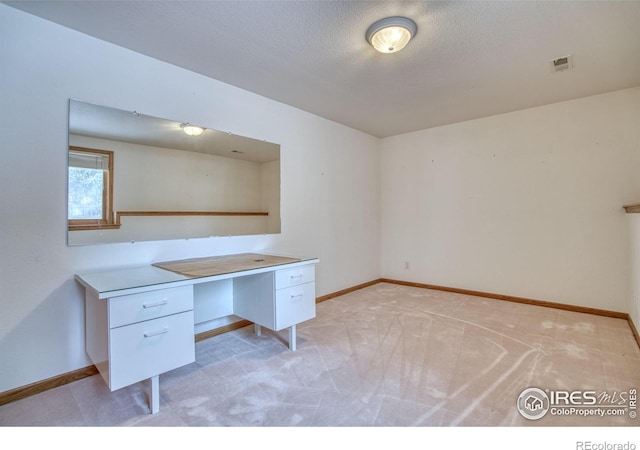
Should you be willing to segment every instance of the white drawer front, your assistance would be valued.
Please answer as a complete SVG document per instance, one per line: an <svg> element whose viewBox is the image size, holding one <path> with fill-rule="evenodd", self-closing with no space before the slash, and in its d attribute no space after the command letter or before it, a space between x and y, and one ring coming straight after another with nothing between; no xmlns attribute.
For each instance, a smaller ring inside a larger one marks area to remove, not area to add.
<svg viewBox="0 0 640 450"><path fill-rule="evenodd" d="M308 265L293 268L277 270L275 279L276 289L281 289L316 281L315 280L315 266L312 264Z"/></svg>
<svg viewBox="0 0 640 450"><path fill-rule="evenodd" d="M195 361L193 310L181 313L117 328L110 331L110 389L115 390L190 363Z"/></svg>
<svg viewBox="0 0 640 450"><path fill-rule="evenodd" d="M156 290L142 293L113 298L109 299L109 324L110 328L114 328L189 310L193 310L193 286L184 286L182 287Z"/></svg>
<svg viewBox="0 0 640 450"><path fill-rule="evenodd" d="M283 329L315 317L315 283L311 282L289 288L276 291L276 331Z"/></svg>

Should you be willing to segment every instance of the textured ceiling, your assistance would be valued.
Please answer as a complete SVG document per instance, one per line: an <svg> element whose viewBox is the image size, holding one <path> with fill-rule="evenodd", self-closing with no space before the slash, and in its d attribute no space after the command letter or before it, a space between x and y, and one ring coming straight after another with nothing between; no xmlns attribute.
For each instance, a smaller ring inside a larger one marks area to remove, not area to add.
<svg viewBox="0 0 640 450"><path fill-rule="evenodd" d="M86 1L4 2L11 6L96 37L381 137L640 85L640 1L446 1L305 1ZM385 55L375 52L364 39L367 27L376 20L393 14L411 17L418 25L418 34L401 53ZM574 69L559 73L551 73L549 60L572 54Z"/></svg>
<svg viewBox="0 0 640 450"><path fill-rule="evenodd" d="M183 132L180 122L149 116L133 111L127 111L88 103L71 99L69 111L69 134L102 139L107 139L149 146L217 155L229 158L262 163L278 160L280 156L280 145L207 128L196 140Z"/></svg>

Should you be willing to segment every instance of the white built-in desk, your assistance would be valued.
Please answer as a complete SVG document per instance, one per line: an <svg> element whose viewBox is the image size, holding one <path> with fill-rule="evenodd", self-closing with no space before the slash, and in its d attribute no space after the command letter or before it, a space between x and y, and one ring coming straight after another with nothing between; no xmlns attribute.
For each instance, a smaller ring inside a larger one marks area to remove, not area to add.
<svg viewBox="0 0 640 450"><path fill-rule="evenodd" d="M260 334L262 326L275 331L289 328L289 349L296 350L296 325L315 316L315 270L316 258L295 258L272 255L247 253L242 254L156 263L144 266L116 268L111 270L80 274L74 278L85 287L85 301L86 349L89 356L112 391L147 379L151 380L150 410L153 414L159 411L159 375L195 361L194 312L217 300L216 296L229 296L231 308L224 312L254 322L256 334Z"/></svg>

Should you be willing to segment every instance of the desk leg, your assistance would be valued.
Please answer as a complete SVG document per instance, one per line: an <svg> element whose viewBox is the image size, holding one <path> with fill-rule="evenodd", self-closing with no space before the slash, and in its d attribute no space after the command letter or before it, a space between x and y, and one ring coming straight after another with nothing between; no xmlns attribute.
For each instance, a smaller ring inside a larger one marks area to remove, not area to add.
<svg viewBox="0 0 640 450"><path fill-rule="evenodd" d="M255 323L254 324L254 334L257 336L261 336L261 326L259 324Z"/></svg>
<svg viewBox="0 0 640 450"><path fill-rule="evenodd" d="M151 377L151 393L150 404L151 414L155 414L159 412L159 375Z"/></svg>
<svg viewBox="0 0 640 450"><path fill-rule="evenodd" d="M296 341L297 339L296 334L297 336L296 330L296 326L295 324L290 327L289 328L289 347L291 351L295 351L296 349Z"/></svg>

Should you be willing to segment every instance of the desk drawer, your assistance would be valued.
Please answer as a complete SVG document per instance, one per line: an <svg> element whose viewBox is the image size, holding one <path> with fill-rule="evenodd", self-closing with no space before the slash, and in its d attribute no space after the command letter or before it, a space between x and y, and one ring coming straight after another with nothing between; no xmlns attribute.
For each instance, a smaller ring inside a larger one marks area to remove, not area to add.
<svg viewBox="0 0 640 450"><path fill-rule="evenodd" d="M195 360L194 330L193 311L185 312L143 322L117 328L110 331L110 389L115 390L190 363Z"/></svg>
<svg viewBox="0 0 640 450"><path fill-rule="evenodd" d="M109 327L114 328L156 318L190 310L193 310L193 286L184 286L182 287L156 290L142 293L116 297L109 299Z"/></svg>
<svg viewBox="0 0 640 450"><path fill-rule="evenodd" d="M315 317L315 283L313 282L276 291L276 305L275 309L276 331L283 329Z"/></svg>
<svg viewBox="0 0 640 450"><path fill-rule="evenodd" d="M283 269L276 271L275 280L275 289L281 289L299 285L306 283L315 281L315 266L312 264L288 269Z"/></svg>

